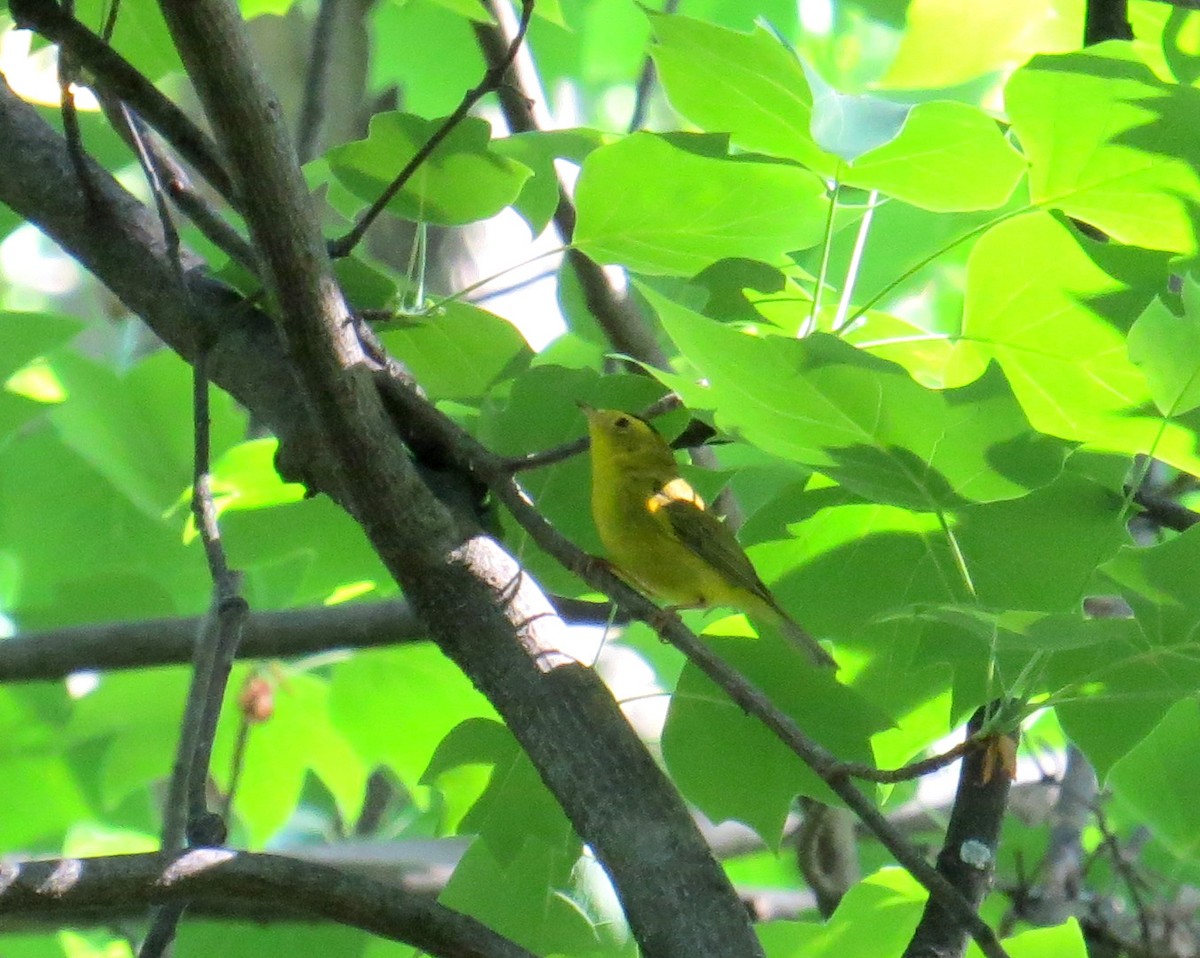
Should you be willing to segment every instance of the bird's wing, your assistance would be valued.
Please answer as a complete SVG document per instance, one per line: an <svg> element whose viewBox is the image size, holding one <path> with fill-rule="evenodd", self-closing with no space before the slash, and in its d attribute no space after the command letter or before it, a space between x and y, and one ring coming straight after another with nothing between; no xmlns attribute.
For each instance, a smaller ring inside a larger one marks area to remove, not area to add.
<svg viewBox="0 0 1200 958"><path fill-rule="evenodd" d="M722 579L733 585L755 594L773 606L774 601L730 529L715 515L705 510L703 501L682 478L675 478L657 494L651 505L652 512L660 510L666 517L671 531L686 547L719 573Z"/></svg>

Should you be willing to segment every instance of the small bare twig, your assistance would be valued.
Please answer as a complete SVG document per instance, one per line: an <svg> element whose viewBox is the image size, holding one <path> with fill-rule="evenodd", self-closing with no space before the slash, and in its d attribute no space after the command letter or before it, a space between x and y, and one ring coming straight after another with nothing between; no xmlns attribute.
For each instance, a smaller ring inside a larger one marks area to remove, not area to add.
<svg viewBox="0 0 1200 958"><path fill-rule="evenodd" d="M105 43L111 42L112 36L115 30L120 11L120 0L111 0L100 35Z"/></svg>
<svg viewBox="0 0 1200 958"><path fill-rule="evenodd" d="M332 49L332 34L336 20L337 0L320 0L313 26L302 100L297 126L296 143L297 156L301 164L306 163L316 155L326 105L325 101Z"/></svg>
<svg viewBox="0 0 1200 958"><path fill-rule="evenodd" d="M1102 848L1108 852L1114 869L1125 886L1133 906L1138 925L1142 945L1149 953L1153 938L1149 917L1149 910L1141 889L1142 881L1130 863L1125 852L1109 825L1103 809L1099 802L1094 802L1093 812L1097 828L1102 836Z"/></svg>
<svg viewBox="0 0 1200 958"><path fill-rule="evenodd" d="M908 764L895 769L880 769L861 763L844 763L845 771L852 777L877 783L892 784L921 777L945 767L961 758L973 749L984 747L986 743L969 735L964 741L937 755Z"/></svg>
<svg viewBox="0 0 1200 958"><path fill-rule="evenodd" d="M330 255L335 258L347 256L357 245L373 223L416 171L468 114L475 104L487 94L499 88L524 39L534 9L534 0L522 0L522 11L518 30L501 61L489 67L480 83L468 91L454 111L414 155L372 205L357 220L354 227L344 236L330 245Z"/></svg>
<svg viewBox="0 0 1200 958"><path fill-rule="evenodd" d="M184 214L212 244L253 275L258 274L257 256L249 243L192 184L188 172L170 153L161 148L138 115L106 91L98 90L97 96L114 129L126 140L135 151L144 151L163 189L178 210ZM134 135L130 129L131 123L137 126L140 146L135 144Z"/></svg>
<svg viewBox="0 0 1200 958"><path fill-rule="evenodd" d="M86 161L78 115L72 86L77 76L77 65L72 55L64 49L60 49L58 60L58 79L60 90L60 112L62 120L64 137L69 155L78 180L85 195L93 207L97 205ZM63 6L67 16L74 16L74 0L66 0Z"/></svg>
<svg viewBox="0 0 1200 958"><path fill-rule="evenodd" d="M628 127L628 132L632 133L642 128L645 122L651 95L653 91L656 77L656 72L653 59L648 55L644 59L635 87L635 101ZM662 11L665 14L673 14L678 8L680 0L665 0Z"/></svg>
<svg viewBox="0 0 1200 958"><path fill-rule="evenodd" d="M200 633L193 660L193 673L164 815L162 843L164 852L179 852L200 833L215 831L206 804L206 790L212 746L220 708L247 607L237 594L238 579L229 569L220 540L210 483L210 424L207 352L203 347L194 363L194 468L192 508L214 585L214 605ZM181 301L190 312L192 306L183 266L180 242L155 165L138 122L124 104L120 111L153 196ZM171 944L187 903L175 902L156 908L149 932L139 952L139 958L160 958Z"/></svg>
<svg viewBox="0 0 1200 958"><path fill-rule="evenodd" d="M588 437L584 436L578 439L544 450L522 456L504 458L497 460L501 469L512 474L548 466L574 457L587 450L589 445ZM647 421L681 407L681 401L676 393L668 393L636 415Z"/></svg>
<svg viewBox="0 0 1200 958"><path fill-rule="evenodd" d="M185 845L188 816L186 803L193 750L195 746L194 723L189 723L186 718L172 774L163 818L162 849L167 852L181 852ZM120 113L123 124L129 133L155 204L176 283L185 297L187 293L180 253L179 237L173 223L159 179L140 132L130 111L121 104ZM152 911L150 927L138 951L139 958L159 958L166 953L175 937L178 925L186 909L186 902L173 902L157 906Z"/></svg>

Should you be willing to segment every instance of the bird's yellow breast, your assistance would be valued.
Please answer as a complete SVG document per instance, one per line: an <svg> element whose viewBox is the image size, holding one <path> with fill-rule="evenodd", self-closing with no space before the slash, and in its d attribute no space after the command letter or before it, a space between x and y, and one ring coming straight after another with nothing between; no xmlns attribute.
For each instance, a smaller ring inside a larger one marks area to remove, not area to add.
<svg viewBox="0 0 1200 958"><path fill-rule="evenodd" d="M593 517L605 549L615 566L645 591L670 604L687 607L706 607L714 605L738 605L733 599L734 590L714 569L676 536L664 507L668 501L693 498L697 508L704 508L703 502L680 476L661 483L656 477L625 468L614 470L614 475L593 483Z"/></svg>

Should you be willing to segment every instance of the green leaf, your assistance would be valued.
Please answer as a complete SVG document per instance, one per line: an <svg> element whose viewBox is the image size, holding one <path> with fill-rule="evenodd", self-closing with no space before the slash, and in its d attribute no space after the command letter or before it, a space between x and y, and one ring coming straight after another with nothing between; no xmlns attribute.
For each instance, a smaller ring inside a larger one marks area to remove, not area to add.
<svg viewBox="0 0 1200 958"><path fill-rule="evenodd" d="M187 686L185 670L179 668L159 671L153 674L148 671L106 674L95 691L77 702L63 733L63 741L76 748L85 743L98 742L104 746L97 764L99 798L104 807L112 808L139 789L169 779Z"/></svg>
<svg viewBox="0 0 1200 958"><path fill-rule="evenodd" d="M833 636L867 653L893 649L873 642L863 633L869 623L895 609L918 603L955 603L969 598L937 516L871 503L844 504L822 493L836 492L843 500L850 496L841 489L808 492L801 498L791 497L779 504L779 511L787 510L789 537L782 532L748 550L758 570L785 608L802 611L802 623L818 637ZM869 591L860 586L864 581L872 582Z"/></svg>
<svg viewBox="0 0 1200 958"><path fill-rule="evenodd" d="M713 820L737 819L754 828L769 846L778 844L789 808L796 794L813 795L823 801L838 801L821 779L757 719L746 714L694 665L686 665L673 695L662 737L663 754L673 779L687 798ZM887 718L852 690L808 665L798 653L773 641L709 636L707 640L729 664L763 691L808 734L845 761L871 761L870 736L889 725Z"/></svg>
<svg viewBox="0 0 1200 958"><path fill-rule="evenodd" d="M1116 763L1142 740L1177 702L1192 698L1200 684L1200 668L1193 655L1151 650L1146 635L1131 627L1124 638L1084 648L1056 653L1049 663L1046 680L1048 688L1062 688L1064 695L1055 708L1067 736L1084 752L1102 780Z"/></svg>
<svg viewBox="0 0 1200 958"><path fill-rule="evenodd" d="M143 360L121 378L101 365L63 351L52 358L51 365L69 393L69 400L54 407L50 415L65 441L148 516L158 516L175 504L181 491L190 485L194 469L191 430L185 426L193 420L191 369L176 355L165 350ZM212 389L210 404L212 447L215 454L238 440L244 429L244 416L225 393Z"/></svg>
<svg viewBox="0 0 1200 958"><path fill-rule="evenodd" d="M981 603L994 608L1055 612L1076 610L1087 591L1097 565L1114 555L1129 538L1122 519L1121 498L1107 488L1066 471L1050 485L1013 500L968 507L961 512L961 523L954 529Z"/></svg>
<svg viewBox="0 0 1200 958"><path fill-rule="evenodd" d="M466 91L478 84L486 68L470 21L434 3L393 0L372 5L367 21L371 34L373 51L403 51L403 55L371 55L368 62L370 92L378 97L398 88L404 90L404 106L415 114L426 116L447 115L456 108ZM388 178L400 169L397 165Z"/></svg>
<svg viewBox="0 0 1200 958"><path fill-rule="evenodd" d="M656 42L650 50L665 91L674 109L702 129L729 133L732 143L749 150L796 160L818 172L832 174L837 162L816 145L812 132L812 94L798 58L761 25L748 35L683 16L648 13Z"/></svg>
<svg viewBox="0 0 1200 958"><path fill-rule="evenodd" d="M1190 277L1185 280L1183 295L1184 314L1176 315L1159 298L1150 304L1133 325L1128 335L1128 352L1130 360L1141 368L1146 377L1150 392L1159 411L1166 417L1181 415L1200 407L1200 287Z"/></svg>
<svg viewBox="0 0 1200 958"><path fill-rule="evenodd" d="M1166 842L1181 859L1192 860L1200 849L1200 805L1193 800L1200 786L1200 766L1196 761L1196 744L1200 739L1200 707L1193 697L1176 704L1149 735L1113 767L1108 782L1125 802L1133 807L1144 824L1160 840Z"/></svg>
<svg viewBox="0 0 1200 958"><path fill-rule="evenodd" d="M165 74L182 72L182 64L158 5L154 0L132 0L121 5L111 43L114 49L133 64L137 70L152 81L160 80ZM105 22L109 7L105 0L80 0L75 5L74 14L77 19L95 29Z"/></svg>
<svg viewBox="0 0 1200 958"><path fill-rule="evenodd" d="M632 958L636 951L611 886L599 865L591 857L580 857L577 839L572 846L549 845L535 838L524 842L516 859L506 861L495 858L484 841L474 843L458 865L438 900L448 907L477 918L512 941L539 955L559 954L592 958Z"/></svg>
<svg viewBox="0 0 1200 958"><path fill-rule="evenodd" d="M493 716L494 711L457 668L430 644L410 644L396 649L361 651L336 667L332 675L330 711L333 723L369 764L386 763L409 790L416 789L440 741L467 718ZM405 728L405 735L395 735L396 728Z"/></svg>
<svg viewBox="0 0 1200 958"><path fill-rule="evenodd" d="M598 131L583 129L521 133L493 141L493 150L521 163L533 171L512 206L525 219L534 235L540 235L552 218L560 200L560 180L555 164L555 159L564 158L580 165L588 155L603 142L603 135Z"/></svg>
<svg viewBox="0 0 1200 958"><path fill-rule="evenodd" d="M325 958L359 958L371 936L361 930L331 923L271 922L265 923L238 922L229 920L207 921L193 915L190 920L180 923L178 935L172 947L174 958L202 958L216 954L229 958L264 958L268 956L318 954ZM94 958L120 958L109 954Z"/></svg>
<svg viewBox="0 0 1200 958"><path fill-rule="evenodd" d="M1196 635L1200 625L1200 608L1189 572L1200 559L1200 527L1151 548L1125 548L1100 568L1132 608L1138 627L1121 640L1057 654L1051 662L1051 680L1072 688L1076 694L1057 707L1065 729L1103 774L1149 732L1176 702L1193 696L1200 683L1200 662L1195 655Z"/></svg>
<svg viewBox="0 0 1200 958"><path fill-rule="evenodd" d="M679 148L660 136L640 133L594 151L586 160L575 192L579 214L574 245L599 262L619 263L642 273L691 275L722 258L740 256L776 262L788 251L815 245L822 235L826 205L823 184L811 174L793 166L710 158Z"/></svg>
<svg viewBox="0 0 1200 958"><path fill-rule="evenodd" d="M483 397L498 380L515 375L528 364L533 355L521 334L511 323L479 307L457 301L446 304L437 315L414 324L382 331L380 337L389 350L407 365L417 380L433 399L471 400Z"/></svg>
<svg viewBox="0 0 1200 958"><path fill-rule="evenodd" d="M1031 213L999 224L982 237L973 250L968 266L966 300L959 346L1000 362L1032 425L1042 432L1127 453L1148 451L1159 436L1161 422L1156 418L1138 418L1137 411L1150 398L1144 374L1130 361L1121 327L1114 324L1109 312L1116 301L1129 308L1128 296L1134 277L1126 279L1093 248L1082 246L1064 225L1046 213ZM1166 430L1155 453L1183 467L1193 462L1191 434L1179 428Z"/></svg>
<svg viewBox="0 0 1200 958"><path fill-rule="evenodd" d="M397 591L393 580L353 519L326 497L314 497L262 509L225 511L221 519L223 538L231 565L247 573L247 596L254 609L324 603L347 588L372 589L379 598Z"/></svg>
<svg viewBox="0 0 1200 958"><path fill-rule="evenodd" d="M71 823L91 819L94 814L86 793L75 773L63 735L68 705L64 689L9 687L0 692L0 775L16 789L6 800L6 812L0 819L0 848L13 849L34 847L57 848Z"/></svg>
<svg viewBox="0 0 1200 958"><path fill-rule="evenodd" d="M994 209L1004 205L1027 168L1023 157L1007 142L996 122L977 108L951 101L934 101L916 105L908 114L902 130L889 142L858 157L839 172L842 183L881 192L925 209L943 212Z"/></svg>
<svg viewBox="0 0 1200 958"><path fill-rule="evenodd" d="M211 589L201 550L184 548L179 531L163 522L159 510L152 515L132 504L127 497L48 429L25 434L0 451L0 519L4 549L17 558L19 571L13 612L25 629L199 611L209 602ZM54 522L46 522L45 503L54 502ZM173 500L182 486L175 485ZM117 427L119 420L105 425Z"/></svg>
<svg viewBox="0 0 1200 958"><path fill-rule="evenodd" d="M1053 927L1028 929L1003 940L1003 946L1011 958L1088 958L1089 954L1083 932L1076 918L1072 917L1061 924ZM970 941L967 953L971 958L978 958L984 954L975 942Z"/></svg>
<svg viewBox="0 0 1200 958"><path fill-rule="evenodd" d="M899 868L889 867L867 877L850 888L827 923L807 923L787 921L768 922L757 927L767 958L841 958L845 956L900 955L916 929L927 894L907 872Z"/></svg>
<svg viewBox="0 0 1200 958"><path fill-rule="evenodd" d="M1015 497L1052 480L1061 467L1065 448L1032 432L1002 376L993 373L962 389L937 392L916 384L901 367L873 358L831 336L816 334L804 340L747 335L713 322L644 288L670 336L708 382L704 388L690 387L660 373L659 378L679 389L690 407L716 410L718 427L739 433L760 448L818 470L871 500L934 511L970 500L983 501Z"/></svg>
<svg viewBox="0 0 1200 958"><path fill-rule="evenodd" d="M285 15L298 0L238 0L238 5L244 18L248 20L260 16L268 15L281 16Z"/></svg>
<svg viewBox="0 0 1200 958"><path fill-rule="evenodd" d="M1195 592L1189 572L1200 559L1200 525L1151 548L1126 548L1103 567L1103 571L1119 586L1152 646L1173 647L1175 651L1185 653L1197 640L1197 631L1200 627L1200 601Z"/></svg>
<svg viewBox="0 0 1200 958"><path fill-rule="evenodd" d="M1038 57L1013 75L1005 90L1006 105L1015 131L1030 163L1031 200L1038 205L1059 209L1102 230L1122 243L1187 253L1195 250L1195 209L1200 200L1200 150L1190 133L1200 102L1200 90L1159 81L1127 43L1111 41L1077 53Z"/></svg>
<svg viewBox="0 0 1200 958"><path fill-rule="evenodd" d="M488 780L471 808L457 825L459 834L479 834L492 853L501 863L514 860L529 840L549 845L571 845L578 841L563 812L510 732L498 722L490 719L466 719L444 736L431 759L421 783L444 782L449 773L472 765L489 770Z"/></svg>
<svg viewBox="0 0 1200 958"><path fill-rule="evenodd" d="M218 511L262 509L303 500L305 496L304 485L286 482L277 473L274 463L279 444L277 439L265 438L245 441L229 449L216 460L211 469L213 495Z"/></svg>
<svg viewBox="0 0 1200 958"><path fill-rule="evenodd" d="M483 5L469 0L424 0L424 2L431 3L444 8L466 19L482 23L492 23L492 19Z"/></svg>
<svg viewBox="0 0 1200 958"><path fill-rule="evenodd" d="M37 357L42 356L65 344L83 328L84 324L77 319L68 316L43 312L23 312L0 309L0 384Z"/></svg>
<svg viewBox="0 0 1200 958"><path fill-rule="evenodd" d="M468 117L458 124L423 163L388 205L389 210L412 221L444 225L460 225L492 217L516 199L531 171L523 165L490 149L490 125L480 118ZM326 154L332 172L345 186L362 199L373 202L442 124L443 120L428 120L410 114L391 112L372 117L368 138L336 147Z"/></svg>
<svg viewBox="0 0 1200 958"><path fill-rule="evenodd" d="M884 78L884 86L903 89L953 87L985 74L1004 71L1025 62L1034 53L1077 50L1083 33L1083 10L1072 0L1015 0L1002 4L963 3L959 0L911 0L907 6L906 24L898 51Z"/></svg>

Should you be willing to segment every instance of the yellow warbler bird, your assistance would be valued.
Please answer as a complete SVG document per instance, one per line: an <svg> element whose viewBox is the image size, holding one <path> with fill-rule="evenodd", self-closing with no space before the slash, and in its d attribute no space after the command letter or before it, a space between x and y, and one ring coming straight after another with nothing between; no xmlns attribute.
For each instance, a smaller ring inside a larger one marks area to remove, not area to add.
<svg viewBox="0 0 1200 958"><path fill-rule="evenodd" d="M618 410L596 409L580 403L588 421L592 468L592 511L599 535L614 565L643 590L677 607L727 606L772 623L818 665L835 668L835 662L817 641L788 616L768 590L729 528L705 507L704 501L681 476L673 452L661 435L645 420Z"/></svg>

